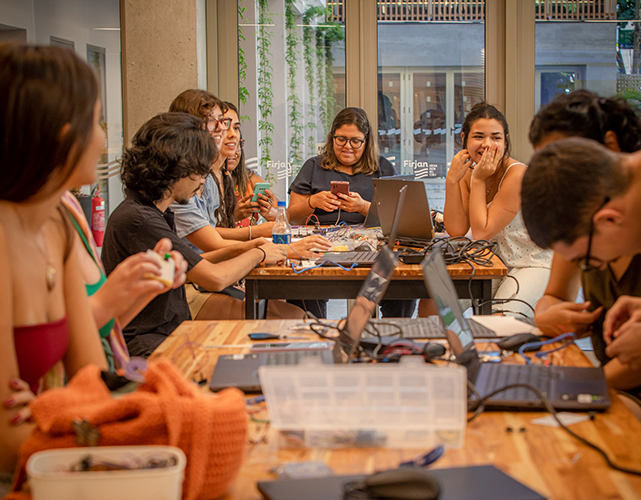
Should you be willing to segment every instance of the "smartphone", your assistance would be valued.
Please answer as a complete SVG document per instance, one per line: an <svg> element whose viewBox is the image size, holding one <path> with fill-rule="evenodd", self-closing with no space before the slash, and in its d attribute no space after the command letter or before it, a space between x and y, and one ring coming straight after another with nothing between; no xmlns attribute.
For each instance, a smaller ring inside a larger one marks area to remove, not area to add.
<svg viewBox="0 0 641 500"><path fill-rule="evenodd" d="M270 189L270 184L266 182L260 182L255 184L254 189L254 193L250 201L253 202L258 202L258 195L261 194L265 195L265 191Z"/></svg>
<svg viewBox="0 0 641 500"><path fill-rule="evenodd" d="M331 181L331 193L335 195L339 195L337 194L340 193L347 195L349 194L349 182L347 181Z"/></svg>
<svg viewBox="0 0 641 500"><path fill-rule="evenodd" d="M313 342L285 342L259 343L253 344L250 348L250 352L275 352L293 350L328 350L333 348L333 343L326 341L317 341Z"/></svg>

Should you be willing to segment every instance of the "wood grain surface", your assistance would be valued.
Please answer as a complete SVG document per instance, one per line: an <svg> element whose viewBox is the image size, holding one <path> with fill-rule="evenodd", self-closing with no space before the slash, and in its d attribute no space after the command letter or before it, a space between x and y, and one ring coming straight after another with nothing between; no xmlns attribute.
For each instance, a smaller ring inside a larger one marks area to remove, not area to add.
<svg viewBox="0 0 641 500"><path fill-rule="evenodd" d="M464 448L448 449L434 467L439 468L492 464L548 498L561 500L606 499L641 500L641 478L610 470L599 454L576 440L561 429L534 424L532 420L548 415L543 412L509 412L487 411L467 425ZM341 449L277 448L270 438L267 425L261 421L268 418L265 409L253 409L245 461L233 486L226 499L248 500L262 498L255 486L257 481L276 478L271 470L286 462L322 460L338 474L359 474L397 467L400 462L414 458L428 450L394 450L377 448ZM258 320L254 321L184 322L157 350L150 359L170 358L191 379L209 378L219 355L248 351L248 332L293 333L286 328L301 322L290 320ZM612 406L606 413L597 413L594 418L571 426L572 430L603 448L616 464L641 470L641 425L612 392ZM591 366L576 345L555 354L553 362L560 365ZM212 347L220 345L230 346L225 348Z"/></svg>

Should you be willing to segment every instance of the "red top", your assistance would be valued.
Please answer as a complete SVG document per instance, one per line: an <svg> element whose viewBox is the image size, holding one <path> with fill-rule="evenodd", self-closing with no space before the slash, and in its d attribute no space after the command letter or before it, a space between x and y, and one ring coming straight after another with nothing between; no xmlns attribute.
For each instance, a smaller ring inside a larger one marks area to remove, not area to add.
<svg viewBox="0 0 641 500"><path fill-rule="evenodd" d="M32 391L37 394L40 378L63 357L67 349L68 341L68 326L66 316L57 321L44 324L14 327L14 342L20 377L29 384Z"/></svg>

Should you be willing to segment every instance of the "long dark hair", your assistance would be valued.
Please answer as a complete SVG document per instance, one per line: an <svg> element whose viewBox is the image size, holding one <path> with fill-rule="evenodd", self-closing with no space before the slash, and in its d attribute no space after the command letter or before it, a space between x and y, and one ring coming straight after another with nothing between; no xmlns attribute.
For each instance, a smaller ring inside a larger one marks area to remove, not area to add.
<svg viewBox="0 0 641 500"><path fill-rule="evenodd" d="M70 176L92 137L95 105L98 100L98 85L93 70L70 50L56 47L0 44L0 164L0 199L15 202L44 197L61 188ZM69 129L62 135L65 125Z"/></svg>
<svg viewBox="0 0 641 500"><path fill-rule="evenodd" d="M210 172L212 163L217 153L215 142L205 129L203 120L187 113L160 113L143 124L132 139L132 145L124 151L122 159L121 177L125 187L137 191L148 203L154 203L164 199L168 191L181 179L195 174L203 177Z"/></svg>
<svg viewBox="0 0 641 500"><path fill-rule="evenodd" d="M215 175L213 176L218 188L221 200L220 206L214 211L217 221L217 226L227 228L231 228L235 227L236 221L234 214L235 208L237 204L237 198L235 192L236 181L233 175L227 170L227 159L221 168L222 180L223 186L220 185ZM237 108L232 102L223 102L228 111L234 111L238 117L239 114Z"/></svg>
<svg viewBox="0 0 641 500"><path fill-rule="evenodd" d="M495 107L485 102L480 102L473 107L466 117L462 128L463 142L463 148L467 149L467 142L472 125L479 119L494 119L500 123L504 131L505 145L506 145L502 160L503 161L510 157L511 149L511 144L509 136L509 130L507 122L503 114Z"/></svg>
<svg viewBox="0 0 641 500"><path fill-rule="evenodd" d="M633 152L641 149L641 117L636 109L621 98L601 98L595 93L584 90L577 90L567 94L561 94L550 103L538 111L531 124L529 134L530 142L535 146L541 143L547 135L557 132L567 136L578 136L588 138L604 144L606 131L611 131L616 134L620 149L624 152Z"/></svg>
<svg viewBox="0 0 641 500"><path fill-rule="evenodd" d="M340 163L334 151L334 137L336 130L344 125L356 125L360 132L364 134L365 138L365 142L361 147L365 148L363 154L357 163L353 167L353 174L360 173L366 175L370 175L378 170L379 150L377 134L374 133L366 113L362 108L350 107L342 110L338 113L334 119L326 140L325 144L321 150L321 154L323 158L322 167L328 170L340 171Z"/></svg>

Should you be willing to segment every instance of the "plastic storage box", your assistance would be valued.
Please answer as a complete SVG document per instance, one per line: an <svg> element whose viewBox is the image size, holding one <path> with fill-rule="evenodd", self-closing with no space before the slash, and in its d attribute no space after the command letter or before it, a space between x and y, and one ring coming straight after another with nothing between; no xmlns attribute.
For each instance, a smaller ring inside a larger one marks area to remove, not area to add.
<svg viewBox="0 0 641 500"><path fill-rule="evenodd" d="M367 446L397 448L425 448L440 444L457 449L464 445L467 405L466 369L458 366L436 367L415 358L397 364L370 364L320 365L309 362L293 366L263 366L258 370L270 417L271 426L279 432L279 446L350 447Z"/></svg>
<svg viewBox="0 0 641 500"><path fill-rule="evenodd" d="M106 447L56 449L35 453L27 462L27 469L33 500L180 500L182 495L182 486L186 459L184 453L178 448L166 446L116 446ZM155 457L162 458L176 457L177 462L175 466L160 468L123 470L119 471L95 471L71 472L70 468L77 464L89 454L93 462L141 463Z"/></svg>

